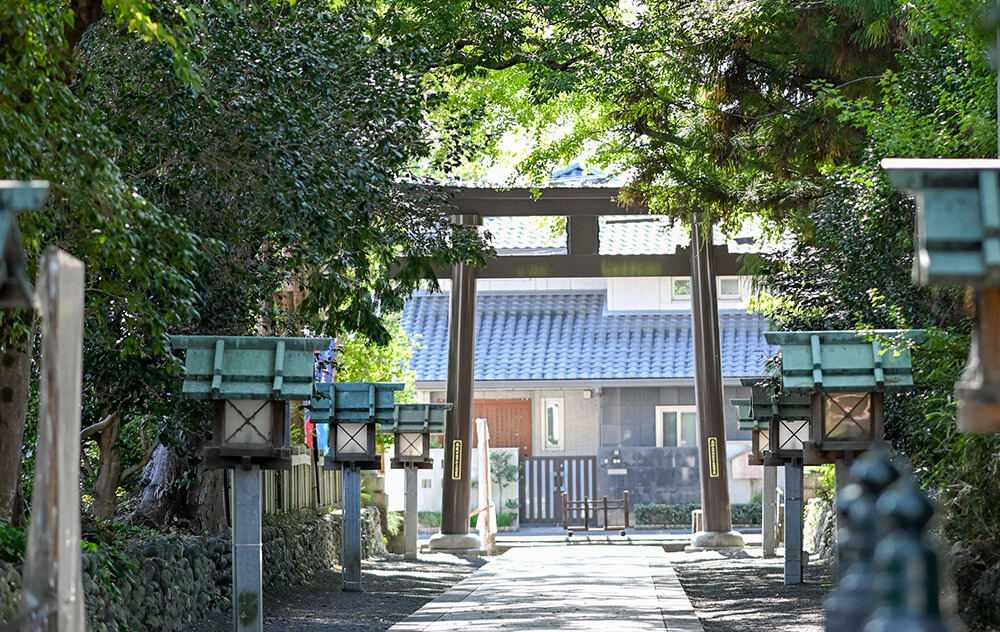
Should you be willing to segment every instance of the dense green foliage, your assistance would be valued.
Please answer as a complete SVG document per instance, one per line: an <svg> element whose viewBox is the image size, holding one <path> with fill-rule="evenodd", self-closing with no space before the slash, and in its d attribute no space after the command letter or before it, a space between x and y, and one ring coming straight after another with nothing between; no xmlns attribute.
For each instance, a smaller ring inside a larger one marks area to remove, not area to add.
<svg viewBox="0 0 1000 632"><path fill-rule="evenodd" d="M184 452L201 441L207 409L178 402L179 364L167 352L165 333L351 333L386 344L391 336L383 323L434 264L482 261L484 249L477 233L451 224L439 187L407 176L407 167L432 151L425 113L435 100L420 84L439 54L402 30L386 37L372 37L379 15L366 3L239 4L223 0L200 2L193 6L125 1L104 3L109 16L78 34L66 3L5 2L0 22L0 178L46 178L53 187L46 209L23 217L25 243L32 266L43 245L56 244L85 260L88 274L86 327L84 424L92 463L85 479L103 508L161 440Z"/></svg>
<svg viewBox="0 0 1000 632"><path fill-rule="evenodd" d="M24 529L13 526L7 520L0 520L0 560L12 563L22 563L26 549L26 534Z"/></svg>
<svg viewBox="0 0 1000 632"><path fill-rule="evenodd" d="M389 338L377 314L399 310L402 299L433 263L445 264L478 256L476 233L454 227L441 210L442 194L427 184L405 179L406 166L429 150L421 119L428 98L418 85L433 56L414 38L401 35L388 42L370 38L367 30L374 18L369 9L354 4L335 10L317 0L290 5L234 7L221 0L204 6L205 33L189 47L203 80L203 91L196 95L178 79L162 53L125 37L110 25L91 30L81 45L80 89L122 144L117 162L136 191L198 227L200 236L216 240L205 245L208 257L196 280L201 301L198 330L245 333L262 322L279 330L307 327L324 335L356 330L383 343ZM284 283L305 294L291 311L269 299ZM390 270L399 255L409 256L402 269Z"/></svg>

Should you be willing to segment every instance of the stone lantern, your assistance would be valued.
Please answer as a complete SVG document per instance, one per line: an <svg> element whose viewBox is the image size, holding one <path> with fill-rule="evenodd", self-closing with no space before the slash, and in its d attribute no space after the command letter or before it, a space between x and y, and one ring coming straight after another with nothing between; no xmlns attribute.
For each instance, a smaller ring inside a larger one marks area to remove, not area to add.
<svg viewBox="0 0 1000 632"><path fill-rule="evenodd" d="M433 461L429 455L431 434L439 434L443 432L446 412L453 406L449 403L425 404L416 403L412 404L395 404L392 423L381 423L380 432L394 434L395 455L391 463L391 468L398 469L410 467L420 469L433 468Z"/></svg>
<svg viewBox="0 0 1000 632"><path fill-rule="evenodd" d="M338 469L342 466L352 469L378 469L382 467L381 458L376 449L376 436L379 424L393 422L395 403L395 393L405 388L402 383L334 383L319 383L315 385L319 398L312 400L310 407L310 417L313 423L330 423L328 452L325 463L326 469Z"/></svg>
<svg viewBox="0 0 1000 632"><path fill-rule="evenodd" d="M379 424L391 424L394 418L395 394L405 386L401 383L316 383L316 390L322 397L312 401L310 408L313 423L330 423L328 454L325 461L326 470L340 469L343 489L343 518L342 559L344 590L358 592L362 591L361 572L361 469L373 470L382 468L381 458L376 449L376 434Z"/></svg>
<svg viewBox="0 0 1000 632"><path fill-rule="evenodd" d="M433 468L433 461L430 457L430 435L444 432L445 413L453 407L450 403L426 404L395 404L392 423L381 423L380 431L394 434L395 455L391 462L392 469L405 469L404 542L405 546L404 555L406 559L417 559L418 504L417 506L418 483L417 470Z"/></svg>
<svg viewBox="0 0 1000 632"><path fill-rule="evenodd" d="M203 453L209 467L231 468L239 466L247 470L254 464L263 469L291 469L289 402L312 399L315 353L331 342L329 338L238 337L226 336L170 336L173 349L186 349L185 374L182 395L186 398L212 400L213 437Z"/></svg>
<svg viewBox="0 0 1000 632"><path fill-rule="evenodd" d="M972 287L976 289L977 301L976 319L967 364L955 388L959 431L1000 432L1000 184L1000 159L884 159L881 164L893 185L912 194L916 201L916 220L914 281L923 285L948 285Z"/></svg>
<svg viewBox="0 0 1000 632"><path fill-rule="evenodd" d="M33 288L27 276L25 258L17 215L19 211L38 208L43 203L48 191L48 181L0 181L0 309L32 308Z"/></svg>
<svg viewBox="0 0 1000 632"><path fill-rule="evenodd" d="M765 332L768 343L781 345L782 359L782 394L808 394L811 399L808 436L801 446L803 461L807 464L831 463L839 459L849 460L883 438L883 393L910 389L913 385L909 343L922 341L926 333L921 330L878 330L870 332L837 331Z"/></svg>
<svg viewBox="0 0 1000 632"><path fill-rule="evenodd" d="M329 348L331 338L238 337L226 336L171 336L172 349L186 349L182 395L187 398L212 400L213 434L204 454L207 465L219 468L233 468L232 500L233 504L233 594L234 628L237 632L259 632L263 631L262 572L261 469L291 469L288 402L312 399L316 352Z"/></svg>

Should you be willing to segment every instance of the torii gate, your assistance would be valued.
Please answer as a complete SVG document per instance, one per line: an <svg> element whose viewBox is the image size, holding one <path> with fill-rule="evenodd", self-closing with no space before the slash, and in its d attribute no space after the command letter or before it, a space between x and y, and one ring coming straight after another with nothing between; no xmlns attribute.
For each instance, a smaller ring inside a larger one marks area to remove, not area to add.
<svg viewBox="0 0 1000 632"><path fill-rule="evenodd" d="M567 255L521 255L498 257L479 270L471 266L454 266L451 271L449 338L446 400L454 405L445 427L441 532L431 537L428 548L435 551L464 552L481 549L482 544L468 526L471 506L471 453L473 428L476 278L549 278L691 276L699 448L704 531L695 534L691 546L700 548L743 547L742 537L731 529L728 482L724 467L726 448L718 310L714 280L717 268L721 274L738 274L740 267L735 256L724 246L711 246L711 235L702 238L695 220L691 239L698 247L679 250L673 255L601 255L598 216L637 215L637 221L649 213L644 208L619 206L615 200L619 187L542 188L540 197L526 187L503 190L470 188L458 190L453 200L455 224L480 225L483 217L567 216Z"/></svg>

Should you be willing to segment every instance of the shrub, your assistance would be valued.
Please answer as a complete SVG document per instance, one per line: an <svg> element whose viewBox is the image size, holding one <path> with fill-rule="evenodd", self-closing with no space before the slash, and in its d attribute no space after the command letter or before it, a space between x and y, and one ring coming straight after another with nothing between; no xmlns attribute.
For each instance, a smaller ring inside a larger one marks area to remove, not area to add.
<svg viewBox="0 0 1000 632"><path fill-rule="evenodd" d="M636 526L669 525L690 525L692 511L700 509L701 505L697 503L673 504L653 503L649 504L638 504L634 507ZM755 499L748 503L731 503L731 519L733 524L745 524L756 525L761 523L762 507L760 499Z"/></svg>
<svg viewBox="0 0 1000 632"><path fill-rule="evenodd" d="M5 520L0 520L0 560L12 563L20 563L24 557L26 545L26 540L25 531L14 526Z"/></svg>
<svg viewBox="0 0 1000 632"><path fill-rule="evenodd" d="M418 514L418 522L419 526L430 527L440 527L441 523L441 516L440 512L419 511Z"/></svg>

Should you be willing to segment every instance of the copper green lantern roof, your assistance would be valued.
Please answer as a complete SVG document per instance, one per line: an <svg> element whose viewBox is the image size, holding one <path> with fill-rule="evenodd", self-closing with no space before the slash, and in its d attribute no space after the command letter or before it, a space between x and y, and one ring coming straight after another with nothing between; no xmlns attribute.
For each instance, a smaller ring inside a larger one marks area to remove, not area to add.
<svg viewBox="0 0 1000 632"><path fill-rule="evenodd" d="M392 422L381 422L380 431L384 433L440 433L444 431L445 413L453 407L451 403L405 403L407 404L395 404Z"/></svg>
<svg viewBox="0 0 1000 632"><path fill-rule="evenodd" d="M740 429L754 430L768 430L771 420L799 421L797 420L811 420L811 398L809 393L787 392L774 393L773 389L763 384L764 377L741 378L742 385L752 389L745 418L741 407L740 412ZM733 399L731 403L736 404L737 400Z"/></svg>
<svg viewBox="0 0 1000 632"><path fill-rule="evenodd" d="M0 306L0 308L27 308L32 306L33 286L27 277L25 257L17 216L18 211L38 208L43 203L49 188L48 181L0 181Z"/></svg>
<svg viewBox="0 0 1000 632"><path fill-rule="evenodd" d="M750 406L751 400L748 398L734 398L729 400L732 405L737 407L738 413L737 426L739 430L751 430L758 429L756 421L750 414Z"/></svg>
<svg viewBox="0 0 1000 632"><path fill-rule="evenodd" d="M312 398L316 357L316 351L329 349L332 338L320 338L207 336L170 336L172 349L186 349L185 376L182 393L184 397L195 399L307 400Z"/></svg>
<svg viewBox="0 0 1000 632"><path fill-rule="evenodd" d="M874 330L869 332L847 331L822 331L766 332L765 337L769 343L781 345L782 361L782 390L786 393L821 392L888 392L905 390L913 387L911 356L906 341L921 342L926 334L923 330Z"/></svg>
<svg viewBox="0 0 1000 632"><path fill-rule="evenodd" d="M965 286L999 286L1000 279L1000 159L885 159L881 164L893 185L914 195L917 204L914 279L919 284L947 284Z"/></svg>
<svg viewBox="0 0 1000 632"><path fill-rule="evenodd" d="M314 423L330 423L347 422L366 423L370 422L391 423L394 419L395 393L404 389L404 383L315 383L316 392L320 396L310 402L310 420Z"/></svg>

